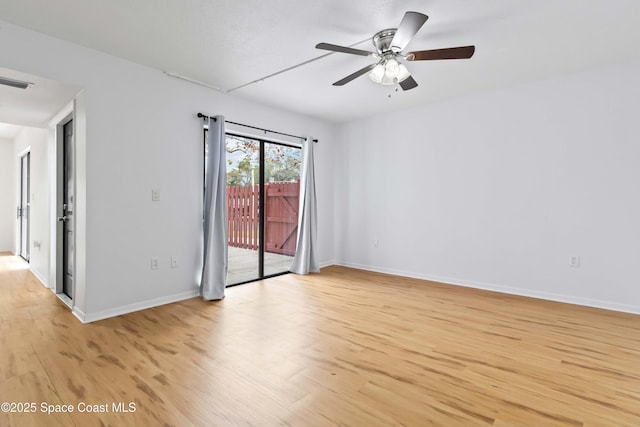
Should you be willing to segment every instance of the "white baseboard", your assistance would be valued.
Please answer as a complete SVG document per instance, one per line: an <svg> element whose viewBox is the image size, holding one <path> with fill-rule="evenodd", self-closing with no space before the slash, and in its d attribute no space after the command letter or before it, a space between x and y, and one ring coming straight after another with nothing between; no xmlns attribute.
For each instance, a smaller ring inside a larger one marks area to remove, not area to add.
<svg viewBox="0 0 640 427"><path fill-rule="evenodd" d="M336 265L336 262L334 261L327 261L323 262L320 262L320 268L324 268L332 265Z"/></svg>
<svg viewBox="0 0 640 427"><path fill-rule="evenodd" d="M47 282L44 278L44 277L39 271L34 268L30 266L29 265L29 269L32 274L38 279L44 287L49 288L47 284Z"/></svg>
<svg viewBox="0 0 640 427"><path fill-rule="evenodd" d="M184 300L196 297L199 295L199 289L195 289L190 291L187 291L172 295L153 299L97 312L91 313L85 313L74 307L73 314L84 323L89 323L130 313L151 308Z"/></svg>
<svg viewBox="0 0 640 427"><path fill-rule="evenodd" d="M77 318L83 323L87 323L89 322L85 321L86 317L85 313L81 310L76 307L73 307L72 310L72 314Z"/></svg>
<svg viewBox="0 0 640 427"><path fill-rule="evenodd" d="M382 268L354 263L342 262L336 262L333 264L337 265L369 271L411 278L436 282L471 288L497 292L546 300L615 311L634 314L640 314L640 306L638 306L609 301L605 301L565 295L511 287L487 283L454 278L421 274L386 268Z"/></svg>
<svg viewBox="0 0 640 427"><path fill-rule="evenodd" d="M194 289L194 290L184 292L170 296L158 298L141 302L92 313L85 313L77 308L75 306L72 311L77 318L84 323L89 323L138 311L184 300L196 297L199 295L199 289ZM320 263L321 268L336 264L332 261Z"/></svg>

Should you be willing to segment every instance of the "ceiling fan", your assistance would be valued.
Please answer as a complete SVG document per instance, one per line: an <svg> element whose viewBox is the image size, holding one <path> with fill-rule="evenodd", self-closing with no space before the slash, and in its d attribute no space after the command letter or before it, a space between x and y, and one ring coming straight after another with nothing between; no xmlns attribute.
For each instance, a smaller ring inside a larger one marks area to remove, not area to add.
<svg viewBox="0 0 640 427"><path fill-rule="evenodd" d="M383 85L390 85L399 84L403 90L409 90L418 86L406 67L400 60L414 61L454 59L464 59L472 57L475 51L475 45L467 46L409 52L405 54L402 52L429 17L421 13L408 11L404 16L398 27L382 30L375 34L372 39L376 52L363 50L326 43L318 43L315 48L337 52L379 58L378 62L367 66L334 83L333 86L342 86L360 76L369 73L369 78L376 83Z"/></svg>

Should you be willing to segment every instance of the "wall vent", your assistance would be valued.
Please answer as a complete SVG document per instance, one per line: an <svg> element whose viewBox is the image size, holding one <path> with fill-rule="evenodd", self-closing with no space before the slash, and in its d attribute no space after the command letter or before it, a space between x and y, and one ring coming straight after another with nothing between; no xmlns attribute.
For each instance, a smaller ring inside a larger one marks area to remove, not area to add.
<svg viewBox="0 0 640 427"><path fill-rule="evenodd" d="M30 87L33 83L26 82L12 79L4 77L0 77L0 84L7 86L8 86L21 89L26 89Z"/></svg>

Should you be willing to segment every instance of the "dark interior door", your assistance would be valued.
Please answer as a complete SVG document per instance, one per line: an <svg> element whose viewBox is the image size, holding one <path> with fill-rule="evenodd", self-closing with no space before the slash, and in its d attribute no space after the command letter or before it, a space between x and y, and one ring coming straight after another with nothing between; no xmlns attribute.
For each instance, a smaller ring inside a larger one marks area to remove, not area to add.
<svg viewBox="0 0 640 427"><path fill-rule="evenodd" d="M63 223L63 293L73 299L74 281L74 222L73 218L74 210L74 168L73 164L74 156L74 144L73 121L69 121L63 128L64 133L63 144L63 196L62 217L57 218Z"/></svg>
<svg viewBox="0 0 640 427"><path fill-rule="evenodd" d="M21 257L28 261L30 260L30 175L30 153L27 153L20 158L20 203L18 208L18 212L20 235L20 248L19 253Z"/></svg>

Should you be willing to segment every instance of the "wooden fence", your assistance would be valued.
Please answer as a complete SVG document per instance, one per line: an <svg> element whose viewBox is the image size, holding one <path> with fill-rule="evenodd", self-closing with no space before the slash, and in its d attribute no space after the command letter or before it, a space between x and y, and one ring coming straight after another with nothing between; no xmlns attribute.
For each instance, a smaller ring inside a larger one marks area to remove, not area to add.
<svg viewBox="0 0 640 427"><path fill-rule="evenodd" d="M259 243L258 239L259 229L259 185L249 185L247 186L227 186L228 233L228 242L229 246L247 249L257 250Z"/></svg>
<svg viewBox="0 0 640 427"><path fill-rule="evenodd" d="M295 255L297 233L299 192L299 181L295 182L277 182L265 184L265 227L264 232L265 252L291 255ZM227 193L229 246L253 250L258 250L259 246L259 185L250 185L246 186L227 186Z"/></svg>

